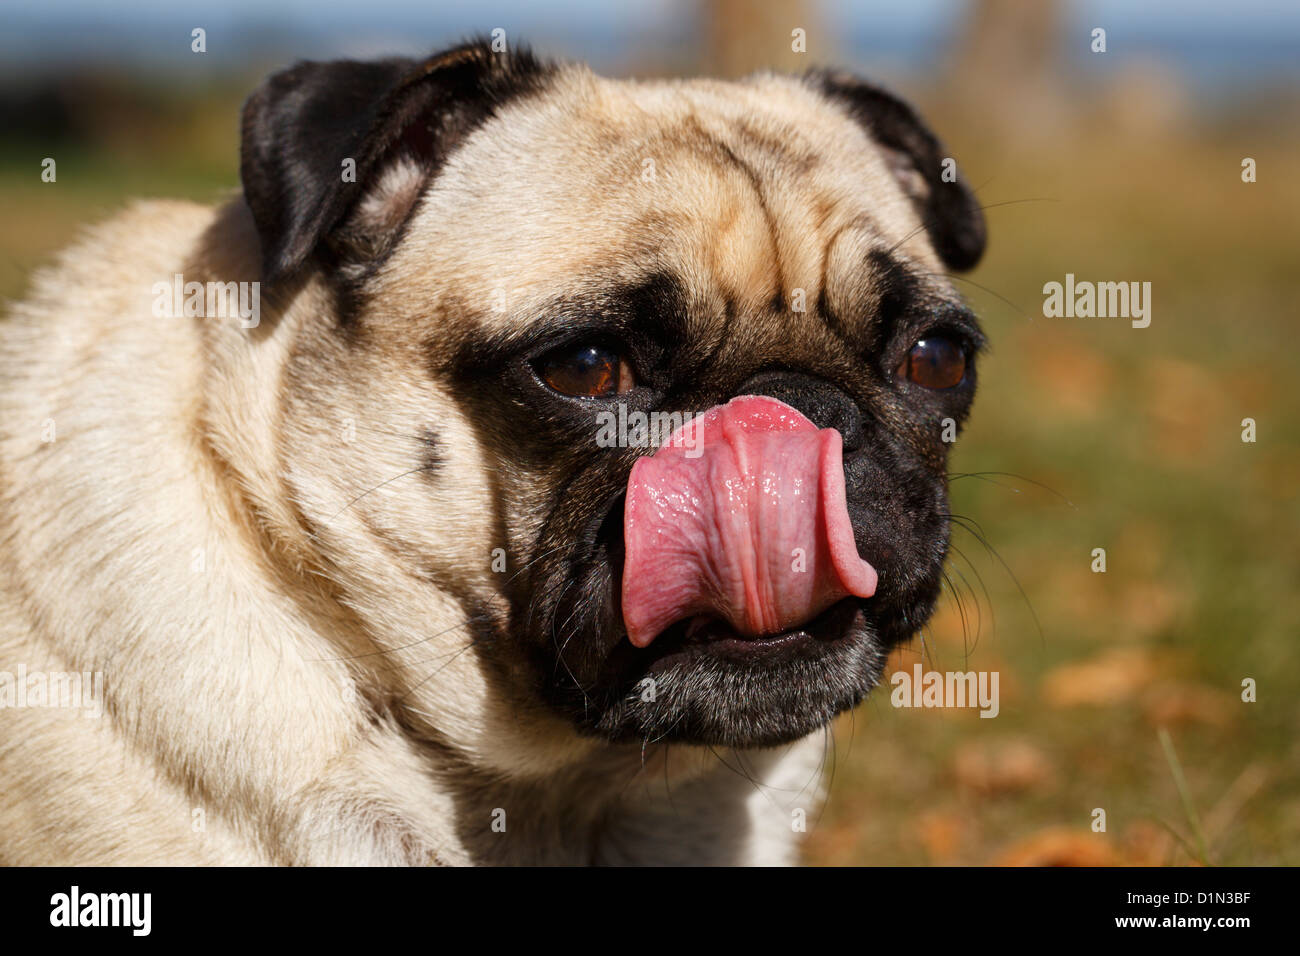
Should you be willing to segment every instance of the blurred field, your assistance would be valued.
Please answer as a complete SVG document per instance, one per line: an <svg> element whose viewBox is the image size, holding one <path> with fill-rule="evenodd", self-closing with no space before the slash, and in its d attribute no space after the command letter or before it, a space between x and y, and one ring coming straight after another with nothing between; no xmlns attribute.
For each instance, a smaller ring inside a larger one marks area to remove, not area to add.
<svg viewBox="0 0 1300 956"><path fill-rule="evenodd" d="M1300 476L1300 361L1294 341L1300 185L1293 173L1296 142L1265 123L1147 135L1086 124L1015 147L936 104L932 117L987 204L992 239L987 261L960 286L983 317L993 348L983 365L974 421L957 445L953 466L953 493L953 510L971 521L998 558L970 530L955 530L951 593L923 640L895 656L896 665L1001 671L1001 716L991 721L963 712L892 709L886 688L834 727L832 799L811 830L806 856L810 863L1300 863L1300 660L1295 650L1300 610L1297 480ZM132 118L67 147L8 139L0 151L0 296L19 296L30 270L73 236L78 225L106 217L132 196L184 196L212 202L237 185L237 87L180 98L129 90L118 99L143 98ZM1080 279L1152 282L1152 327L1133 330L1125 319L1043 319L1041 286L1071 271ZM1166 727L1186 781L1185 800L1157 732ZM1241 157L1259 160L1259 183L1240 182ZM58 183L40 182L40 158L58 158ZM1107 548L1108 573L1089 571L1094 547ZM1239 440L1244 417L1258 421L1258 443ZM1241 702L1241 681L1258 681L1258 703ZM1091 833L1092 810L1106 809L1107 833Z"/></svg>
<svg viewBox="0 0 1300 956"><path fill-rule="evenodd" d="M954 456L954 473L1007 472L1025 477L958 478L952 485L953 512L974 520L1007 569L968 530L955 531L954 584L924 641L895 656L896 665L1001 671L1002 714L991 721L966 712L893 709L883 693L837 724L833 796L807 855L814 863L1131 863L1294 864L1300 861L1300 674L1295 648L1300 616L1300 506L1300 419L1295 294L1300 188L1286 169L1295 144L1265 128L1201 131L1150 139L1092 129L1026 150L959 149L979 133L950 124L940 126L989 204L1042 196L1055 200L990 208L991 252L971 279L1016 304L960 282L992 338L973 419ZM1043 319L1041 286L1068 273L1084 278L1152 281L1153 324L1134 330L1125 319ZM1185 805L1156 732L1167 728L1188 787ZM1253 186L1240 180L1243 155L1273 170ZM1258 443L1241 442L1241 419L1258 422ZM1107 574L1089 570L1094 547L1107 550ZM1240 700L1245 676L1258 682L1258 703ZM1107 810L1107 834L1091 832L1092 810Z"/></svg>

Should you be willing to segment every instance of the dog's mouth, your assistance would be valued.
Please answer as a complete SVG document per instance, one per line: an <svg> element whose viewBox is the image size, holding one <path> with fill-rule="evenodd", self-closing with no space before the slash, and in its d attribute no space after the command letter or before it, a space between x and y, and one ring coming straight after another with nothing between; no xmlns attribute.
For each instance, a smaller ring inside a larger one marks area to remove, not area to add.
<svg viewBox="0 0 1300 956"><path fill-rule="evenodd" d="M773 631L746 632L737 629L715 611L682 616L647 639L631 641L625 624L610 659L614 672L650 674L693 656L707 655L738 664L770 664L792 656L811 657L837 642L859 639L869 631L863 611L864 601L847 596L804 621ZM590 555L598 548L616 580L627 579L624 528L626 517L627 490L612 497L604 513L592 527L584 553ZM617 591L612 596L614 617L622 618L622 602Z"/></svg>
<svg viewBox="0 0 1300 956"><path fill-rule="evenodd" d="M860 598L843 598L807 621L779 631L751 634L736 630L728 621L713 615L698 615L675 622L659 633L647 647L637 647L624 637L603 656L601 673L588 689L605 687L607 691L561 702L580 728L614 741L703 744L713 746L775 746L802 737L858 703L880 679L886 655L866 605Z"/></svg>
<svg viewBox="0 0 1300 956"><path fill-rule="evenodd" d="M598 533L612 580L610 618L624 624L613 643L598 640L600 655L574 670L581 652L560 653L561 671L581 683L581 705L561 678L560 700L583 727L614 739L673 740L729 745L771 745L806 734L861 698L877 680L883 659L868 609L878 579L874 568L859 556L847 507L840 433L819 428L792 407L769 397L744 396L708 411L679 430L653 454L637 460L622 496L612 502ZM567 621L578 608L561 607L557 615Z"/></svg>
<svg viewBox="0 0 1300 956"><path fill-rule="evenodd" d="M889 649L927 617L937 590L937 566L919 560L922 548L942 527L898 526L878 507L851 518L846 501L846 468L839 431L818 428L792 407L770 398L744 395L693 420L700 432L677 434L654 453L638 459L626 483L580 533L577 563L537 584L552 596L535 646L545 696L582 730L613 740L680 742L730 746L772 746L805 736L860 701L879 681ZM916 546L902 564L883 533L861 534L874 519L889 531L917 532ZM928 499L881 501L883 507L922 514L933 506ZM862 539L880 546L882 576L858 549ZM877 478L872 485L883 493L893 486Z"/></svg>
<svg viewBox="0 0 1300 956"><path fill-rule="evenodd" d="M649 662L646 673L653 673L694 655L707 655L717 660L743 665L761 665L796 659L814 659L839 642L849 641L861 636L866 631L861 602L847 597L830 606L809 620L780 631L757 634L740 633L726 621L713 615L700 615L675 623L660 633L644 653Z"/></svg>
<svg viewBox="0 0 1300 956"><path fill-rule="evenodd" d="M793 633L845 597L871 598L878 584L876 570L858 554L846 505L840 434L833 429L819 429L796 409L769 397L743 396L713 409L679 429L657 452L638 461L629 478L623 519L625 556L622 580L622 611L629 642L646 648L671 626L685 621L687 634L726 634L757 646Z"/></svg>

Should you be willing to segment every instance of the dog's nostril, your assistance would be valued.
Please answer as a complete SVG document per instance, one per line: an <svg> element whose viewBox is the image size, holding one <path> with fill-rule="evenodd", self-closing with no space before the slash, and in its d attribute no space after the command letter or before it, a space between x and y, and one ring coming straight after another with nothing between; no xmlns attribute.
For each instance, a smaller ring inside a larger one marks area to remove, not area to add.
<svg viewBox="0 0 1300 956"><path fill-rule="evenodd" d="M826 380L802 373L782 370L771 370L754 375L739 388L737 395L759 395L777 399L796 409L819 428L833 428L839 431L843 440L843 451L846 456L861 448L864 440L863 414L854 400L842 390Z"/></svg>
<svg viewBox="0 0 1300 956"><path fill-rule="evenodd" d="M828 424L821 424L818 418L808 415L811 420L820 427L832 427L839 431L843 440L843 454L847 456L861 448L864 440L864 432L862 417L854 403L845 395L845 402L832 408L826 417Z"/></svg>

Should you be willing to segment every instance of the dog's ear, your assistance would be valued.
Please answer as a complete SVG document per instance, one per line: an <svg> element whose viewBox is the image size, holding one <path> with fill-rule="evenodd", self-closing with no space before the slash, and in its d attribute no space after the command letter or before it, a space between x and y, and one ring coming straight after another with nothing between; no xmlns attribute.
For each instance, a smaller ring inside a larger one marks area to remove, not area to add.
<svg viewBox="0 0 1300 956"><path fill-rule="evenodd" d="M890 93L851 74L836 72L809 73L809 82L844 107L886 153L892 170L904 191L915 204L935 250L943 262L953 270L971 269L982 256L986 243L985 221L980 206L962 176L946 182L943 174L944 150L941 143L910 106Z"/></svg>
<svg viewBox="0 0 1300 956"><path fill-rule="evenodd" d="M424 60L304 62L268 78L246 101L242 114L241 175L245 198L261 240L263 282L270 285L293 274L318 252L327 251L342 269L362 270L391 248L426 185L460 142L512 97L538 89L548 69L526 51L495 52L481 39Z"/></svg>

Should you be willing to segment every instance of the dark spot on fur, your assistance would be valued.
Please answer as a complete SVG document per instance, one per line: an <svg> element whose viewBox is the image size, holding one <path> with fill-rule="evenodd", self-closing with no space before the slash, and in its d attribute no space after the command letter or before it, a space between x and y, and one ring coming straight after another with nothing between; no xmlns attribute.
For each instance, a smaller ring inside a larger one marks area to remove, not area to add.
<svg viewBox="0 0 1300 956"><path fill-rule="evenodd" d="M435 429L428 427L421 434L419 438L421 446L420 461L424 477L430 479L435 478L445 463L446 459L440 437Z"/></svg>

